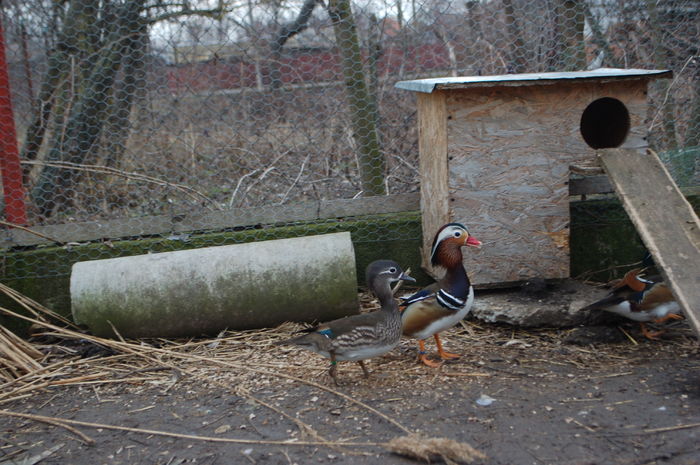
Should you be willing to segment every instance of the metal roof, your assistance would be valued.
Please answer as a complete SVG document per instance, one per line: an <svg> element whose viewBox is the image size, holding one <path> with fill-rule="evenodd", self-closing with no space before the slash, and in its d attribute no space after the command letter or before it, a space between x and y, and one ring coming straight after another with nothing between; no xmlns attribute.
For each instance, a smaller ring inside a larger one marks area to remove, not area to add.
<svg viewBox="0 0 700 465"><path fill-rule="evenodd" d="M553 84L557 81L576 80L594 80L603 81L646 78L650 79L672 77L672 71L666 70L625 69L609 68L599 68L594 70L584 71L512 74L483 76L469 76L422 79L396 82L395 87L416 92L431 93L437 89L449 89L479 87L536 85L547 84Z"/></svg>

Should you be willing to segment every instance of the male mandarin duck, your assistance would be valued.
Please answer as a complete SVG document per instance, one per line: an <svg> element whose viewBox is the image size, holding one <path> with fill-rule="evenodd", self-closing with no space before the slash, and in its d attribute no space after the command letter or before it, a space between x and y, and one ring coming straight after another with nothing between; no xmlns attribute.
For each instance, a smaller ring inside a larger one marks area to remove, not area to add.
<svg viewBox="0 0 700 465"><path fill-rule="evenodd" d="M398 345L402 333L400 312L390 285L398 280L415 282L415 279L405 274L399 264L390 260L379 260L371 263L366 269L366 281L370 289L377 297L381 305L379 310L369 313L349 316L331 321L303 331L307 334L277 343L287 345L296 345L312 351L330 359L331 366L329 372L336 385L338 384L336 361L356 361L361 367L366 378L369 374L363 360L385 354Z"/></svg>
<svg viewBox="0 0 700 465"><path fill-rule="evenodd" d="M457 223L449 223L440 228L434 238L431 251L431 264L446 268L446 274L439 281L411 296L404 299L403 305L405 309L402 314L403 335L419 339L419 359L424 364L431 367L438 367L440 363L429 360L426 355L424 339L434 336L440 358L444 360L459 357L459 355L444 351L438 333L455 325L468 314L474 299L474 292L463 264L463 256L461 250L462 246L480 247L482 242L471 236L464 225Z"/></svg>
<svg viewBox="0 0 700 465"><path fill-rule="evenodd" d="M680 307L666 284L656 279L644 279L639 276L641 269L634 269L625 274L622 279L614 281L612 291L602 299L581 309L584 310L601 310L611 312L640 323L643 335L649 339L655 339L664 331L650 332L646 327L645 322L662 323L670 319L682 319L683 317L679 315Z"/></svg>

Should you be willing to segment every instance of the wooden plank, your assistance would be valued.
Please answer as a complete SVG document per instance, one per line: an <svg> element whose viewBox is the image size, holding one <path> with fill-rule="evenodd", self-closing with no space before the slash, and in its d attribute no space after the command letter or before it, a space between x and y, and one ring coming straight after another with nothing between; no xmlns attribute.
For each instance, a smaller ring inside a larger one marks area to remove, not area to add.
<svg viewBox="0 0 700 465"><path fill-rule="evenodd" d="M577 179L570 179L569 184L569 195L573 196L577 195L600 194L606 194L615 192L614 188L610 182L607 175L603 175L599 176L589 176ZM683 187L679 187L684 197L700 195L700 187L692 186L687 186Z"/></svg>
<svg viewBox="0 0 700 465"><path fill-rule="evenodd" d="M420 195L417 191L416 193L400 194L352 199L321 200L319 210L317 216L319 219L344 217L403 212L410 211L416 211L420 209Z"/></svg>
<svg viewBox="0 0 700 465"><path fill-rule="evenodd" d="M672 71L667 70L598 68L594 70L580 71L533 73L494 75L463 76L428 78L402 81L396 83L394 87L417 92L429 93L441 89L448 90L479 87L510 86L529 86L556 85L567 81L604 83L621 80L646 80L672 77Z"/></svg>
<svg viewBox="0 0 700 465"><path fill-rule="evenodd" d="M700 221L690 205L674 182L661 161L652 153L641 154L636 150L608 149L599 151L599 156L606 171L627 212L645 244L662 271L667 282L689 321L700 337Z"/></svg>
<svg viewBox="0 0 700 465"><path fill-rule="evenodd" d="M608 193L614 192L614 189L606 175L598 175L596 176L588 176L581 178L573 178L569 180L569 195L586 195Z"/></svg>
<svg viewBox="0 0 700 465"><path fill-rule="evenodd" d="M427 272L433 274L429 256L434 234L441 226L450 220L448 181L447 113L444 92L438 91L431 94L417 94L419 141L419 160L421 187L421 196L420 200L422 220L423 242L422 255L422 268Z"/></svg>
<svg viewBox="0 0 700 465"><path fill-rule="evenodd" d="M242 209L238 208L219 211L204 210L170 215L162 215L89 222L71 223L29 228L46 237L42 237L17 229L4 229L0 235L0 247L29 246L54 243L50 238L60 243L77 242L200 231L208 231L262 224L289 223L374 214L396 213L406 211L415 211L419 209L419 193L409 193L396 195L347 199L312 201L290 204Z"/></svg>
<svg viewBox="0 0 700 465"><path fill-rule="evenodd" d="M435 90L453 90L482 88L492 88L496 86L511 87L523 87L523 88L535 86L553 86L566 84L567 79L558 80L515 81L505 81L481 82L462 84L441 84L435 85ZM602 78L576 79L576 84L588 82L592 82L596 84L608 84L612 83L641 81L648 82L648 77L620 78L610 77L612 78ZM653 77L653 79L660 78L667 78L672 77L672 71L667 71L662 74ZM572 82L575 80L567 80Z"/></svg>

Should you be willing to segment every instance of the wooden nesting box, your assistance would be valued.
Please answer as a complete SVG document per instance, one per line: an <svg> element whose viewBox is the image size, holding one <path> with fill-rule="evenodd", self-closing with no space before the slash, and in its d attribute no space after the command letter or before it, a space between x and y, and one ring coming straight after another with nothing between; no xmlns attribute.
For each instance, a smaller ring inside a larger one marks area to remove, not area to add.
<svg viewBox="0 0 700 465"><path fill-rule="evenodd" d="M421 186L421 203L424 243L422 260L427 267L432 238L442 224L453 221L463 223L484 245L481 250L466 253L465 262L475 284L483 286L512 283L533 278L561 278L569 276L569 174L571 165L595 161L595 149L617 147L644 150L647 146L647 84L652 79L671 76L666 70L598 69L594 71L439 78L398 82L395 87L417 92Z"/></svg>

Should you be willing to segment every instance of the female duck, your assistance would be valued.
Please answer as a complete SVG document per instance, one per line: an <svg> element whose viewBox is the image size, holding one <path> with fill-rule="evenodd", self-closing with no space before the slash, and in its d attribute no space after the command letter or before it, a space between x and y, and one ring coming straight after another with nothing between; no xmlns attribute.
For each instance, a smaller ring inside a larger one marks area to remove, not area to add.
<svg viewBox="0 0 700 465"><path fill-rule="evenodd" d="M369 313L349 316L324 323L304 331L308 334L280 342L279 344L296 345L312 351L330 359L331 366L328 373L338 385L336 361L356 361L361 367L366 378L369 373L363 361L370 358L385 354L398 345L402 333L401 318L398 305L393 296L391 284L399 280L415 282L415 279L405 274L399 264L390 260L378 260L370 264L366 271L366 281L370 289L377 297L381 305L380 310Z"/></svg>

